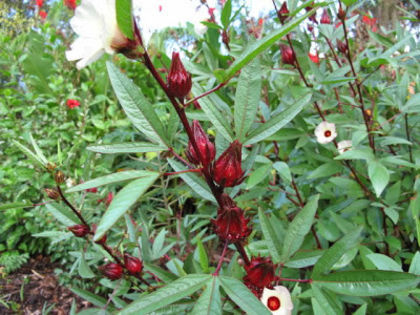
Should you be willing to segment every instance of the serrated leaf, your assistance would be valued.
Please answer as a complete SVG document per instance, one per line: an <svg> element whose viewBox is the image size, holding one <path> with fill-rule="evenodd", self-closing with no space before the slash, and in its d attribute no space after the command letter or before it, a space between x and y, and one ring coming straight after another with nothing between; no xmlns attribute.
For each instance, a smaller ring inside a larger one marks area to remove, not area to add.
<svg viewBox="0 0 420 315"><path fill-rule="evenodd" d="M306 95L298 99L295 103L291 105L286 109L278 114L272 117L264 123L260 124L260 126L250 132L245 141L244 145L248 145L256 143L267 138L272 135L283 127L293 119L296 115L300 113L303 109L309 102L311 98L311 94L306 94Z"/></svg>
<svg viewBox="0 0 420 315"><path fill-rule="evenodd" d="M258 212L258 216L263 234L268 248L271 255L274 263L278 263L280 262L281 252L281 243L276 234L272 225L270 221L266 216L261 208L259 208Z"/></svg>
<svg viewBox="0 0 420 315"><path fill-rule="evenodd" d="M236 137L241 143L245 138L246 134L253 123L255 119L259 103L261 90L261 71L259 59L257 58L250 63L250 64L243 68L239 77L235 96L234 113L234 121Z"/></svg>
<svg viewBox="0 0 420 315"><path fill-rule="evenodd" d="M130 39L134 39L133 29L132 6L131 0L116 0L116 14L118 26L121 31L126 37Z"/></svg>
<svg viewBox="0 0 420 315"><path fill-rule="evenodd" d="M358 240L363 229L364 228L360 227L352 232L346 235L338 241L325 252L318 261L315 265L313 271L312 275L313 277L329 272L336 262L338 262L345 253L358 245Z"/></svg>
<svg viewBox="0 0 420 315"><path fill-rule="evenodd" d="M385 188L389 181L390 177L389 173L386 167L384 166L379 162L373 160L368 162L368 174L374 189L376 196L379 197Z"/></svg>
<svg viewBox="0 0 420 315"><path fill-rule="evenodd" d="M207 284L205 289L195 304L191 314L196 315L215 315L222 314L221 296L220 295L219 288L220 284L217 276L213 276L211 280Z"/></svg>
<svg viewBox="0 0 420 315"><path fill-rule="evenodd" d="M248 190L253 188L254 187L262 181L268 176L271 169L272 169L272 165L270 164L266 164L254 170L249 176L247 181L247 185L246 189Z"/></svg>
<svg viewBox="0 0 420 315"><path fill-rule="evenodd" d="M212 280L212 275L192 274L176 280L152 293L141 297L130 304L118 313L121 315L136 314L134 315L148 314L190 295L208 283Z"/></svg>
<svg viewBox="0 0 420 315"><path fill-rule="evenodd" d="M303 242L304 238L311 228L316 212L318 205L319 195L316 195L310 198L305 206L296 216L290 224L286 233L286 236L284 240L281 258L281 262L287 262L291 256L299 249Z"/></svg>
<svg viewBox="0 0 420 315"><path fill-rule="evenodd" d="M269 315L271 314L268 310L242 282L234 278L225 276L220 276L219 280L224 290L233 302L247 314L250 315Z"/></svg>
<svg viewBox="0 0 420 315"><path fill-rule="evenodd" d="M94 236L94 241L101 239L104 234L118 221L120 217L124 215L129 209L149 188L155 181L159 177L159 173L150 172L149 176L142 177L133 181L128 184L123 188L116 194L104 215L102 217L98 225L96 232Z"/></svg>
<svg viewBox="0 0 420 315"><path fill-rule="evenodd" d="M144 142L138 142L136 143L122 143L118 144L102 145L88 146L87 149L94 152L105 154L135 153L156 152L167 150L165 146Z"/></svg>
<svg viewBox="0 0 420 315"><path fill-rule="evenodd" d="M333 273L323 276L314 277L312 282L340 294L355 296L371 296L382 295L416 287L420 281L420 277L412 274L401 272L388 271L359 270L345 271Z"/></svg>
<svg viewBox="0 0 420 315"><path fill-rule="evenodd" d="M139 178L153 176L159 176L159 173L155 172L139 170L140 171L134 170L129 171L123 171L114 173L93 179L72 187L65 192L70 193L81 191L88 189L102 186L115 183L134 179Z"/></svg>
<svg viewBox="0 0 420 315"><path fill-rule="evenodd" d="M292 180L291 172L289 166L284 162L278 161L273 164L273 168L276 170L283 180L286 180L287 182L291 182Z"/></svg>
<svg viewBox="0 0 420 315"><path fill-rule="evenodd" d="M114 90L117 97L127 116L134 126L138 129L151 141L159 144L167 146L168 142L166 138L165 131L162 123L151 105L144 96L139 88L116 67L113 63L108 61L107 66L109 77Z"/></svg>

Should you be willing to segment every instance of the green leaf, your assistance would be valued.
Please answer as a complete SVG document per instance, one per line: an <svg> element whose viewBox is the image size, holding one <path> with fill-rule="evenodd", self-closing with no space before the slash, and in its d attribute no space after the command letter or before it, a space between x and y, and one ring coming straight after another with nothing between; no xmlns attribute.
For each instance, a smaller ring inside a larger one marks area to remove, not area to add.
<svg viewBox="0 0 420 315"><path fill-rule="evenodd" d="M183 179L185 183L193 189L197 194L206 199L213 202L217 202L216 201L210 190L208 186L203 179L196 175L197 174L189 173L178 174ZM182 164L172 159L168 158L168 161L172 168L177 172L184 170L186 170L186 168L182 166Z"/></svg>
<svg viewBox="0 0 420 315"><path fill-rule="evenodd" d="M75 225L80 223L78 218L77 217L70 209L62 207L61 208L59 204L53 203L49 203L45 205L45 206L48 212L50 212L58 221L66 226L70 226Z"/></svg>
<svg viewBox="0 0 420 315"><path fill-rule="evenodd" d="M329 162L331 163L326 163L313 170L307 178L310 179L315 179L325 177L329 177L334 174L339 172L343 169L342 168L341 164L336 162Z"/></svg>
<svg viewBox="0 0 420 315"><path fill-rule="evenodd" d="M358 240L362 231L362 227L360 227L352 232L346 235L338 241L325 252L318 261L315 265L313 270L312 277L315 277L322 274L329 272L336 262L338 262L345 253L358 245Z"/></svg>
<svg viewBox="0 0 420 315"><path fill-rule="evenodd" d="M374 160L368 162L368 174L374 189L377 197L379 197L385 188L389 181L390 177L389 173L386 167L381 164L381 163Z"/></svg>
<svg viewBox="0 0 420 315"><path fill-rule="evenodd" d="M116 13L118 26L121 31L126 37L130 39L134 39L133 29L132 6L131 0L116 0Z"/></svg>
<svg viewBox="0 0 420 315"><path fill-rule="evenodd" d="M128 184L117 193L113 199L107 210L101 219L99 223L94 237L94 241L98 240L117 222L119 218L125 214L128 210L149 188L155 181L159 177L159 173L149 172L149 175L140 178L133 181Z"/></svg>
<svg viewBox="0 0 420 315"><path fill-rule="evenodd" d="M400 272L386 271L361 270L359 271L345 271L333 273L323 276L318 277L313 279L313 283L319 284L321 286L340 294L355 296L371 296L382 295L416 287L420 281L420 277L412 274Z"/></svg>
<svg viewBox="0 0 420 315"><path fill-rule="evenodd" d="M159 267L154 264L144 263L145 270L148 271L152 272L154 274L160 279L165 282L171 282L176 280L177 278L177 276Z"/></svg>
<svg viewBox="0 0 420 315"><path fill-rule="evenodd" d="M420 252L418 251L417 251L414 256L412 260L409 268L409 272L413 274L420 275Z"/></svg>
<svg viewBox="0 0 420 315"><path fill-rule="evenodd" d="M42 159L35 154L29 149L28 148L17 141L16 140L12 140L13 143L30 159L34 162L38 164L43 167L47 166L46 165Z"/></svg>
<svg viewBox="0 0 420 315"><path fill-rule="evenodd" d="M273 164L273 168L276 170L283 180L287 181L286 182L290 183L292 180L291 172L289 166L284 162L282 162L278 161Z"/></svg>
<svg viewBox="0 0 420 315"><path fill-rule="evenodd" d="M122 143L118 144L102 145L88 146L87 149L94 152L105 154L131 153L157 152L162 151L168 149L164 146L145 142L139 142L135 143Z"/></svg>
<svg viewBox="0 0 420 315"><path fill-rule="evenodd" d="M315 298L319 304L322 309L323 313L323 314L328 315L343 314L343 311L338 303L338 300L333 298L328 294L321 288L316 285L312 284L312 291L314 295Z"/></svg>
<svg viewBox="0 0 420 315"><path fill-rule="evenodd" d="M366 258L370 260L377 268L381 270L396 271L401 272L403 271L400 265L391 258L385 255L377 253L374 253L366 255Z"/></svg>
<svg viewBox="0 0 420 315"><path fill-rule="evenodd" d="M311 99L311 94L306 94L306 95L298 99L295 103L291 105L285 110L274 116L264 123L260 124L260 126L255 129L251 131L244 144L247 145L253 144L265 139L273 134L279 130L288 123L298 114L302 111L304 107L308 104Z"/></svg>
<svg viewBox="0 0 420 315"><path fill-rule="evenodd" d="M221 23L226 30L229 24L232 8L231 0L228 0L224 5L221 15Z"/></svg>
<svg viewBox="0 0 420 315"><path fill-rule="evenodd" d="M257 58L244 68L243 68L239 77L236 91L234 109L234 120L236 137L241 143L245 138L246 134L253 123L255 119L259 103L261 91L261 71L259 59Z"/></svg>
<svg viewBox="0 0 420 315"><path fill-rule="evenodd" d="M95 277L95 274L94 274L89 266L86 261L83 254L82 255L80 258L79 269L78 268L79 274L82 278L89 279Z"/></svg>
<svg viewBox="0 0 420 315"><path fill-rule="evenodd" d="M141 297L123 309L118 314L122 315L135 314L135 315L148 314L190 295L211 281L212 277L211 275L191 274L176 280L152 293Z"/></svg>
<svg viewBox="0 0 420 315"><path fill-rule="evenodd" d="M342 0L343 3L348 7L355 3L357 0Z"/></svg>
<svg viewBox="0 0 420 315"><path fill-rule="evenodd" d="M107 303L107 300L104 298L94 294L90 292L76 287L72 287L71 290L74 293L83 299L91 303L96 306L100 307L104 307ZM110 310L113 309L112 305Z"/></svg>
<svg viewBox="0 0 420 315"><path fill-rule="evenodd" d="M205 289L195 304L191 314L196 315L213 315L222 314L221 299L219 288L220 284L217 276L213 276L211 280L207 284Z"/></svg>
<svg viewBox="0 0 420 315"><path fill-rule="evenodd" d="M111 83L118 99L126 114L129 119L137 129L139 129L150 141L167 146L168 143L162 123L151 105L144 96L139 88L116 67L113 63L108 61L107 63L107 67Z"/></svg>
<svg viewBox="0 0 420 315"><path fill-rule="evenodd" d="M241 308L246 314L251 315L269 315L271 314L268 310L242 282L234 278L225 276L220 276L220 282L224 290L233 302Z"/></svg>
<svg viewBox="0 0 420 315"><path fill-rule="evenodd" d="M280 262L281 252L281 243L276 234L272 225L270 221L266 216L261 208L259 208L258 213L258 215L261 227L264 237L265 240L270 253L273 259L273 262L276 263Z"/></svg>
<svg viewBox="0 0 420 315"><path fill-rule="evenodd" d="M37 156L43 163L45 165L49 164L47 159L44 155L42 151L39 147L36 142L33 138L32 134L30 132L29 134L29 138Z"/></svg>
<svg viewBox="0 0 420 315"><path fill-rule="evenodd" d="M270 164L266 164L258 168L252 172L248 178L247 182L247 186L246 188L247 190L251 189L266 178L272 168L271 162Z"/></svg>
<svg viewBox="0 0 420 315"><path fill-rule="evenodd" d="M313 14L316 10L312 10L297 18L292 20L284 25L279 29L273 32L268 35L257 41L256 41L246 48L242 55L236 59L234 63L223 73L223 77L225 81L233 77L236 73L260 54L269 48L276 43L283 37L290 32L295 28L300 25L300 23Z"/></svg>
<svg viewBox="0 0 420 315"><path fill-rule="evenodd" d="M209 269L209 265L208 258L206 251L206 250L203 245L201 239L198 239L197 242L197 246L199 257L199 259L200 265L204 273L207 273Z"/></svg>
<svg viewBox="0 0 420 315"><path fill-rule="evenodd" d="M139 178L153 176L159 176L159 173L155 172L139 170L140 171L132 170L128 171L123 171L107 175L90 180L78 185L72 187L65 192L70 193L81 191L88 189L102 186L115 183L129 180Z"/></svg>
<svg viewBox="0 0 420 315"><path fill-rule="evenodd" d="M291 256L299 249L303 242L304 238L311 228L318 205L319 195L315 195L309 199L307 203L303 209L302 208L290 224L287 231L286 236L284 240L282 253L281 258L281 262L287 262Z"/></svg>

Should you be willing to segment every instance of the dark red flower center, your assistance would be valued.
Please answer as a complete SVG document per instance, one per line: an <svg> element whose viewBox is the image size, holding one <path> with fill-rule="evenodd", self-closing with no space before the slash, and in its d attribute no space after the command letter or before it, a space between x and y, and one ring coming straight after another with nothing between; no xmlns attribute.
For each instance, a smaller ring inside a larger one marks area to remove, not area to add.
<svg viewBox="0 0 420 315"><path fill-rule="evenodd" d="M330 130L326 130L324 133L324 136L328 138L329 137L330 137L332 133L331 132Z"/></svg>
<svg viewBox="0 0 420 315"><path fill-rule="evenodd" d="M267 302L267 306L271 311L275 311L279 309L281 305L280 299L279 298L275 296L270 296L272 297L269 297Z"/></svg>

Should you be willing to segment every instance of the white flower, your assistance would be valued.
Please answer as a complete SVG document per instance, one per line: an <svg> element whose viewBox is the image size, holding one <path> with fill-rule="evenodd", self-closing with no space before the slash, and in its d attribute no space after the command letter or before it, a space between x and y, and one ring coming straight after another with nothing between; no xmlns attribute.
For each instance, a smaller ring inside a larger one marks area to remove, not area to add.
<svg viewBox="0 0 420 315"><path fill-rule="evenodd" d="M118 27L116 16L115 0L82 0L82 3L76 8L74 17L70 20L70 24L75 33L80 36L70 45L70 50L66 51L66 58L70 61L79 60L76 65L78 69L82 68L99 59L105 53L112 54L116 52L118 48L124 47L128 39L123 35Z"/></svg>
<svg viewBox="0 0 420 315"><path fill-rule="evenodd" d="M340 154L342 154L347 151L351 149L352 145L352 141L350 140L345 140L338 142L337 147L337 148Z"/></svg>
<svg viewBox="0 0 420 315"><path fill-rule="evenodd" d="M263 304L270 310L273 315L288 315L292 314L293 306L289 290L283 286L276 286L273 291L267 288L264 288L261 299L260 299Z"/></svg>
<svg viewBox="0 0 420 315"><path fill-rule="evenodd" d="M324 144L328 143L334 140L337 136L335 125L335 124L327 122L328 121L323 121L316 127L315 131L315 135L319 143Z"/></svg>

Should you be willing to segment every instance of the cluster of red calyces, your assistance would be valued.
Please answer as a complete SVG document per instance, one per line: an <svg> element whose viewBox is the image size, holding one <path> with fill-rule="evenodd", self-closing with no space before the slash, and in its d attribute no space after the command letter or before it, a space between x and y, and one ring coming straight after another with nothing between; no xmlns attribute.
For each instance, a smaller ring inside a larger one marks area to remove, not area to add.
<svg viewBox="0 0 420 315"><path fill-rule="evenodd" d="M279 280L275 273L276 266L274 265L269 257L252 257L250 264L246 265L245 267L246 274L243 279L246 286L258 297L260 297L264 288L266 287L271 288L273 282Z"/></svg>
<svg viewBox="0 0 420 315"><path fill-rule="evenodd" d="M198 155L194 148L190 140L188 144L187 157L192 164L199 165L201 160L204 167L208 166L215 158L215 145L211 142L198 121L194 120L191 128L193 133L194 139L199 151ZM202 161L200 158L201 155Z"/></svg>
<svg viewBox="0 0 420 315"><path fill-rule="evenodd" d="M216 219L211 221L215 226L215 232L219 237L220 239L228 241L233 243L244 239L249 236L252 230L248 225L249 223L249 219L245 219L244 210L236 206L235 202L227 195L223 194L221 199L223 206L218 209L218 214Z"/></svg>
<svg viewBox="0 0 420 315"><path fill-rule="evenodd" d="M135 276L139 276L143 269L143 264L141 260L135 257L125 254L124 257L124 264L122 265L118 263L109 263L104 265L99 268L102 272L104 276L105 276L111 280L117 280L122 277L124 272L124 267L128 272L128 273Z"/></svg>
<svg viewBox="0 0 420 315"><path fill-rule="evenodd" d="M167 78L167 85L168 91L171 96L176 97L182 100L188 95L191 89L192 83L191 74L187 72L179 57L179 53L173 52L172 56L172 60L169 72Z"/></svg>

